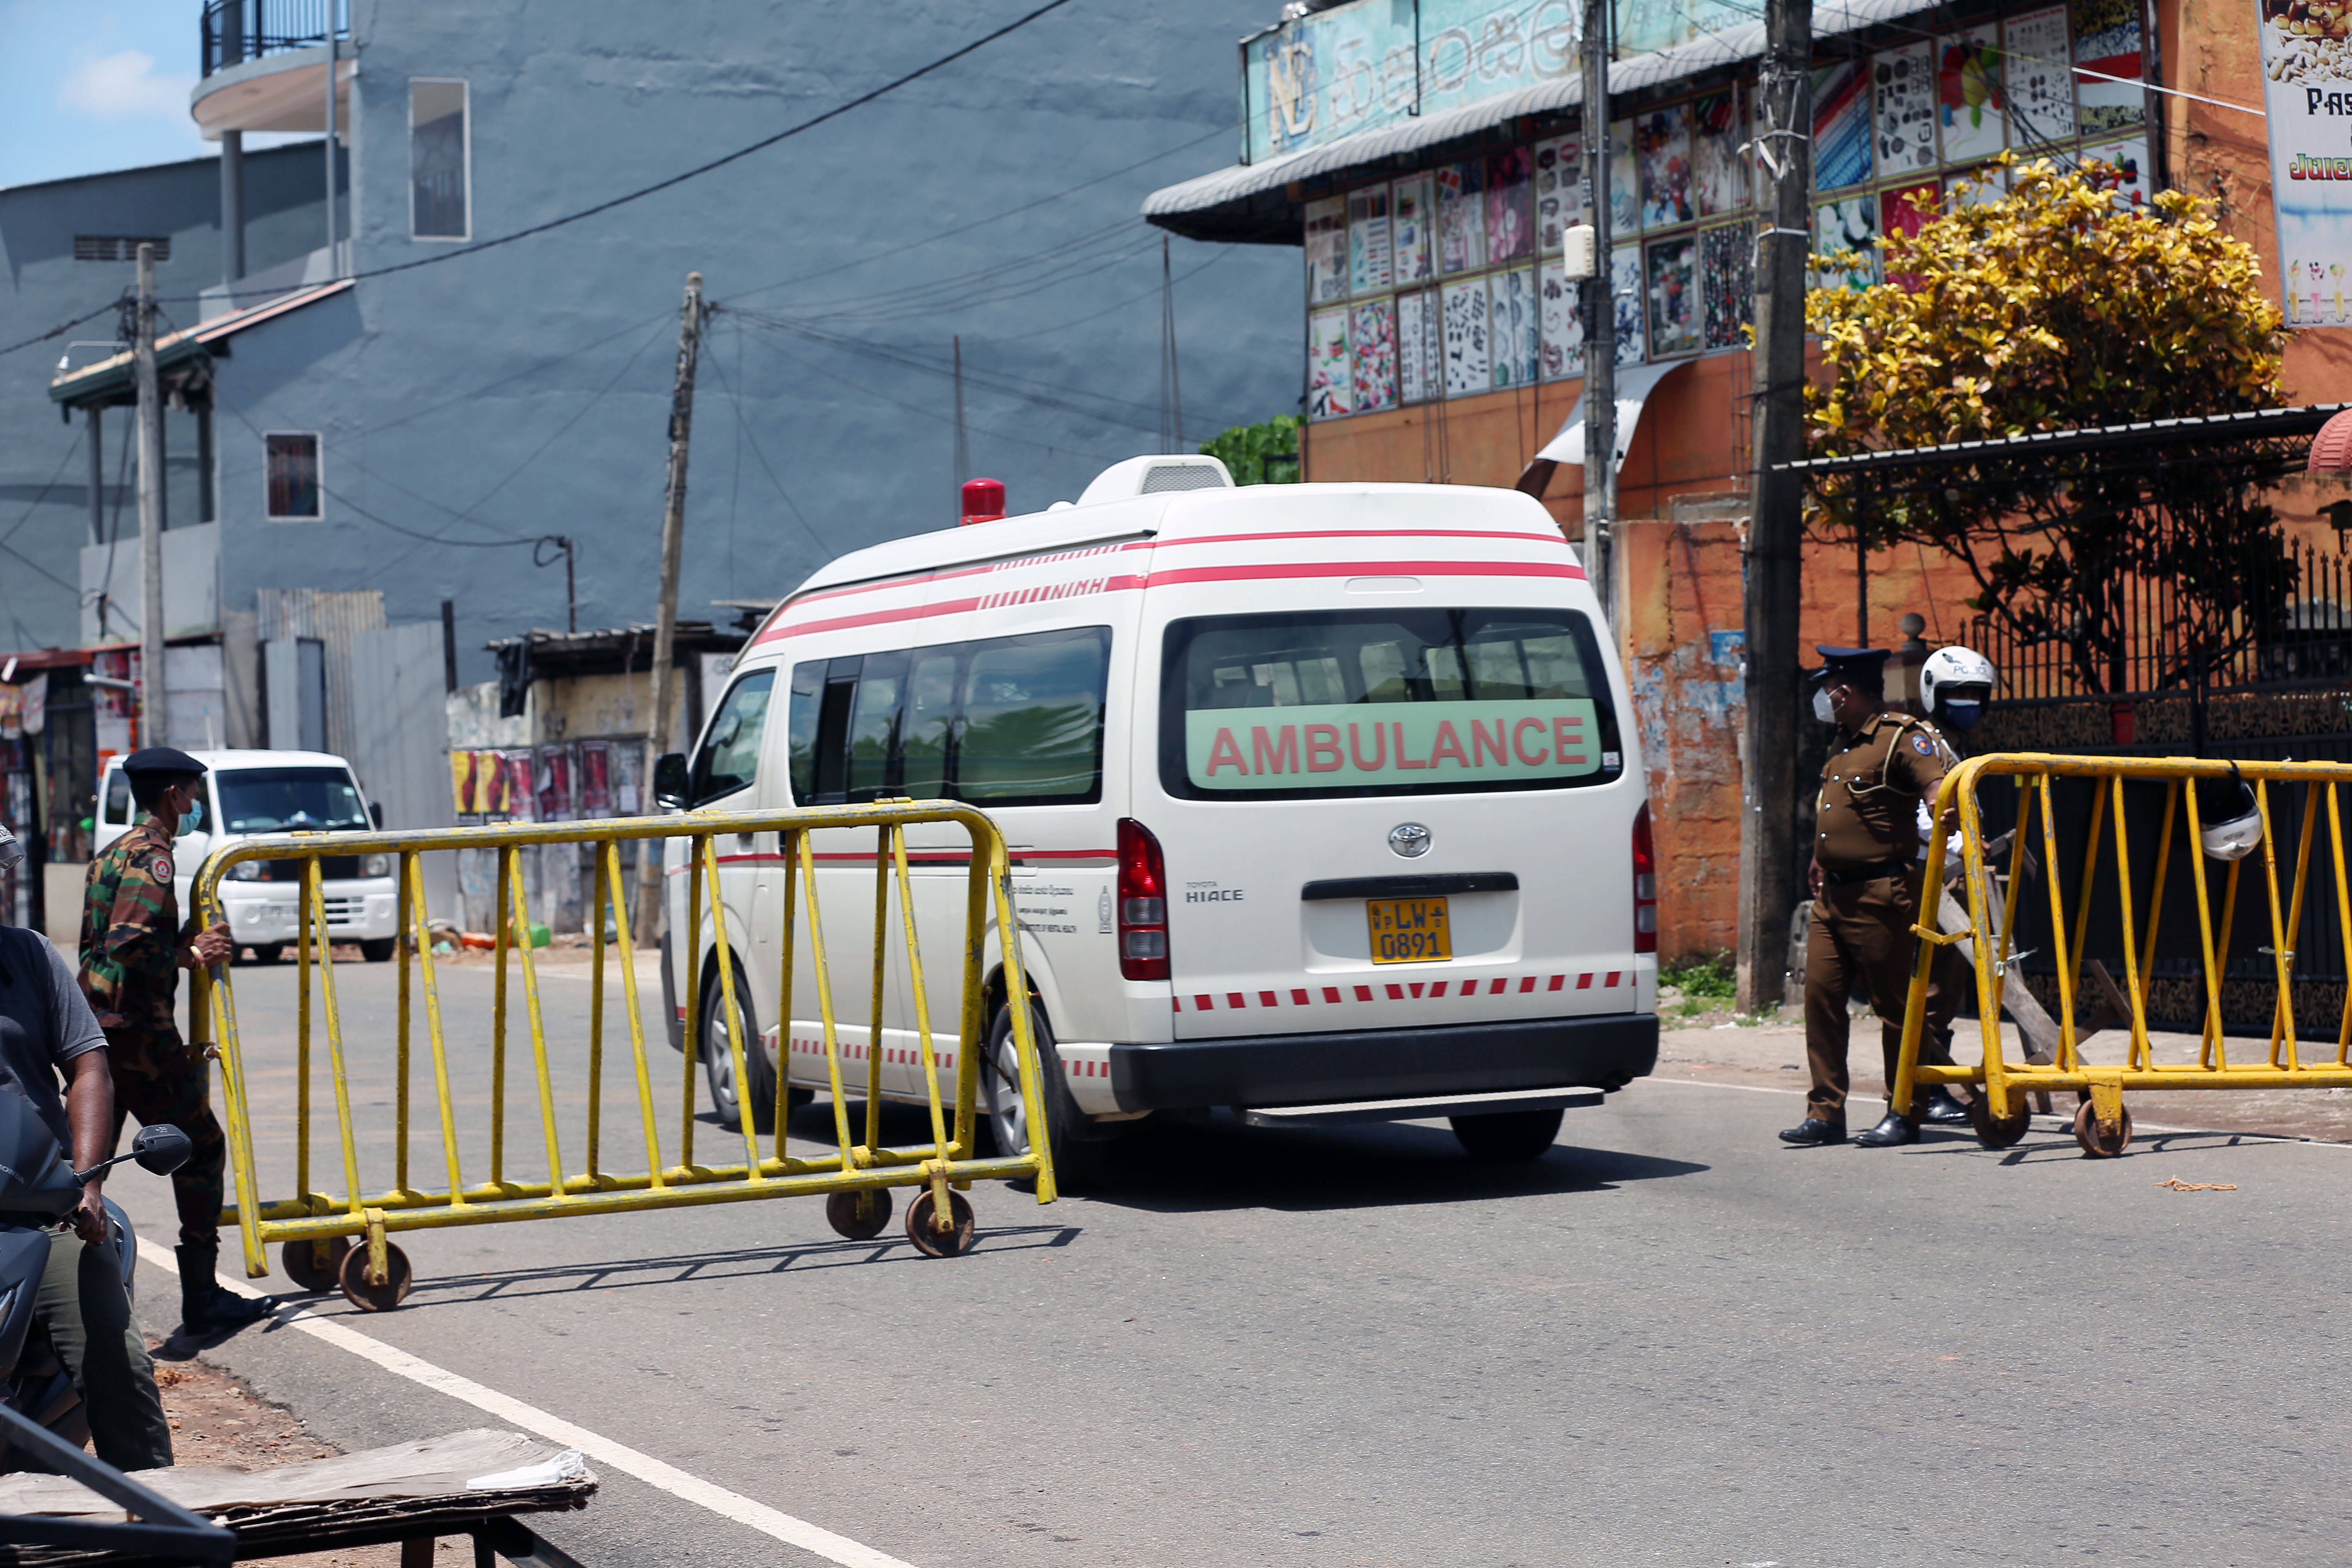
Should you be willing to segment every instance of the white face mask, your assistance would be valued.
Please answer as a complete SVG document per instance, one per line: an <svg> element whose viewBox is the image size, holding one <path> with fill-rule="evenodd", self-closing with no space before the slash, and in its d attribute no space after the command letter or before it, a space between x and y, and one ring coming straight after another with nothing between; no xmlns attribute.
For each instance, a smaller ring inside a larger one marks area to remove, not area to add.
<svg viewBox="0 0 2352 1568"><path fill-rule="evenodd" d="M1825 686L1815 689L1812 699L1812 712L1817 721L1825 723L1834 723L1835 716L1828 689Z"/></svg>

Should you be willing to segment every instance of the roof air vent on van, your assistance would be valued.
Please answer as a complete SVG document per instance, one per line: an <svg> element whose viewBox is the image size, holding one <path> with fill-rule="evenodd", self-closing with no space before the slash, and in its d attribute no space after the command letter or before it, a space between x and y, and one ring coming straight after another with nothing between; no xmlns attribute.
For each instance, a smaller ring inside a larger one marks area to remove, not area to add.
<svg viewBox="0 0 2352 1568"><path fill-rule="evenodd" d="M1148 455L1128 459L1103 471L1083 492L1077 504L1081 506L1140 496L1216 488L1234 488L1229 472L1220 459L1203 455Z"/></svg>

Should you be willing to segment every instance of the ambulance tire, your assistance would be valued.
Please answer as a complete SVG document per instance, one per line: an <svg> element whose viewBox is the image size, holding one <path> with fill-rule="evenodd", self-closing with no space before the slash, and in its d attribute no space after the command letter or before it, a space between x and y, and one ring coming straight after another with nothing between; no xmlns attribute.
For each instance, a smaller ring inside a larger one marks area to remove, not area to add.
<svg viewBox="0 0 2352 1568"><path fill-rule="evenodd" d="M252 956L251 962L257 965L271 965L281 962L284 951L284 944L280 943L254 944L251 949Z"/></svg>
<svg viewBox="0 0 2352 1568"><path fill-rule="evenodd" d="M1563 1121L1563 1110L1556 1108L1455 1116L1448 1119L1457 1139L1471 1159L1488 1163L1522 1162L1539 1157L1552 1148Z"/></svg>
<svg viewBox="0 0 2352 1568"><path fill-rule="evenodd" d="M397 939L393 938L362 940L359 944L363 961L372 963L386 963L392 959L395 951Z"/></svg>
<svg viewBox="0 0 2352 1568"><path fill-rule="evenodd" d="M1032 999L1030 1016L1057 1189L1076 1193L1093 1184L1101 1175L1110 1138L1091 1126L1074 1104L1045 1011ZM988 1036L989 1063L982 1073L984 1112L999 1155L1024 1154L1031 1147L1024 1108L1018 1091L1018 1074L1010 1006L999 1006Z"/></svg>
<svg viewBox="0 0 2352 1568"><path fill-rule="evenodd" d="M711 1104L721 1126L731 1131L741 1126L735 1094L733 1058L726 1030L725 990L715 973L704 983L702 1018L696 1038L703 1058ZM737 1007L745 1026L745 1066L751 1100L752 1126L756 1131L766 1133L774 1131L775 1069L761 1037L749 992L749 981L739 965L733 976Z"/></svg>

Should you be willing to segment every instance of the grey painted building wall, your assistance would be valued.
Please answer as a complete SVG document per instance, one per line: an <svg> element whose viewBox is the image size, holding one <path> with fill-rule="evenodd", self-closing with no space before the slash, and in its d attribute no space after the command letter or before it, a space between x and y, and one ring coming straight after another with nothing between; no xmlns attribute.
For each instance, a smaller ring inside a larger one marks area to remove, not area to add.
<svg viewBox="0 0 2352 1568"><path fill-rule="evenodd" d="M679 289L696 268L714 301L697 403L681 615L708 616L710 601L779 595L835 552L950 521L954 475L950 335L961 333L972 471L1005 479L1017 510L1075 495L1101 466L1159 447L1160 238L1136 216L1144 194L1235 143L1234 38L1266 20L1266 0L1152 6L1137 0L1083 0L886 99L672 190L536 237L382 278L367 273L461 248L411 237L411 79L461 79L468 91L471 239L505 236L682 171L849 99L1020 14L1005 0L892 0L871 6L520 1L497 15L452 0L354 0L349 174L357 288L239 333L219 365L215 426L225 609L251 608L257 588L382 589L392 622L428 619L456 602L463 679L490 677L485 640L565 622L562 566L532 567L529 539L558 532L576 539L582 627L651 619ZM184 298L219 279L215 165L206 161L0 193L1 342L27 335L111 296L131 267L69 261L74 232L172 233L162 292ZM1296 251L1178 246L1174 258L1188 440L1298 406ZM56 352L0 358L0 526L5 545L68 583L88 529L79 457L37 502L74 437L45 397ZM249 156L249 269L292 257L324 235L316 146ZM324 521L264 521L262 432L321 434ZM17 645L73 640L72 594L30 571L0 572L0 629ZM175 484L193 487L193 433L174 431ZM70 336L110 337L106 317ZM175 491L173 521L198 515Z"/></svg>

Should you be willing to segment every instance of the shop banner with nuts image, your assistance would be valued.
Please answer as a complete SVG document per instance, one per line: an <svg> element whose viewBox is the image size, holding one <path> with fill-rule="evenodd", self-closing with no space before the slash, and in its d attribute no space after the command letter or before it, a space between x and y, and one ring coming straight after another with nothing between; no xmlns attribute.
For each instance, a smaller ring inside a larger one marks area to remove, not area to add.
<svg viewBox="0 0 2352 1568"><path fill-rule="evenodd" d="M2274 210L2286 323L2294 328L2352 326L2346 309L2347 268L2352 266L2352 0L2258 0Z"/></svg>

